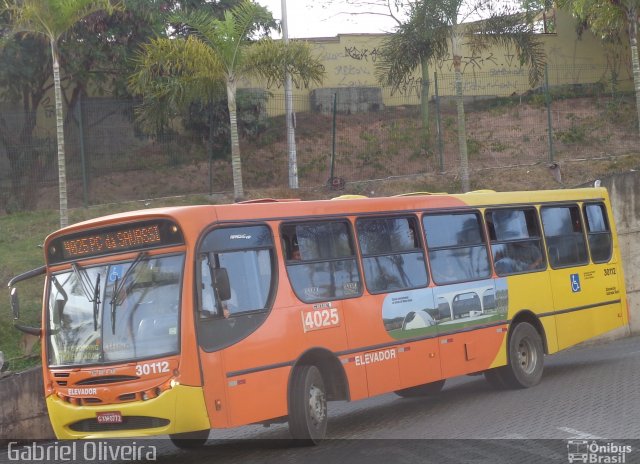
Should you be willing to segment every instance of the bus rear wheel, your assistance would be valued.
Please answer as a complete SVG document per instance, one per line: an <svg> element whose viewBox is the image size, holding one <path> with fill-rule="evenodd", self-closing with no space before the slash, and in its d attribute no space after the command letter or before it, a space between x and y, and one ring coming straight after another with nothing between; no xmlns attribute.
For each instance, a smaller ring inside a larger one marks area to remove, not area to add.
<svg viewBox="0 0 640 464"><path fill-rule="evenodd" d="M438 394L442 389L445 383L445 379L425 384L407 388L395 391L394 393L403 398L410 398L417 397L430 396Z"/></svg>
<svg viewBox="0 0 640 464"><path fill-rule="evenodd" d="M175 446L181 449L192 449L199 448L204 445L207 440L209 436L210 430L203 430L199 431L190 432L174 434L169 435L172 442Z"/></svg>
<svg viewBox="0 0 640 464"><path fill-rule="evenodd" d="M544 361L544 352L542 340L539 333L531 324L522 322L516 325L510 337L509 344L509 363L505 366L501 368L498 374L507 388L527 388L538 384L542 377Z"/></svg>
<svg viewBox="0 0 640 464"><path fill-rule="evenodd" d="M326 435L327 421L327 405L325 385L321 374L317 366L303 365L295 368L292 377L289 401L289 428L291 436L301 444L312 445L318 444Z"/></svg>

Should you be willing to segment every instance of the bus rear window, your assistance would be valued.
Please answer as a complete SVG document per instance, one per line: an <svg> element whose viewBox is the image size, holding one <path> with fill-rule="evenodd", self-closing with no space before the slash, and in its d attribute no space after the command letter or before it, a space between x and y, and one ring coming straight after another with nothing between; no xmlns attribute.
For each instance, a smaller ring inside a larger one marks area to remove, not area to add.
<svg viewBox="0 0 640 464"><path fill-rule="evenodd" d="M361 281L355 256L352 237L348 223L343 221L328 221L283 226L281 231L289 278L294 291L300 300L307 303L355 297L361 294Z"/></svg>
<svg viewBox="0 0 640 464"><path fill-rule="evenodd" d="M611 233L608 222L605 209L604 204L599 203L597 204L588 204L584 206L584 213L586 221L589 245L591 253L591 257L594 263L604 263L610 261L612 254L612 242Z"/></svg>

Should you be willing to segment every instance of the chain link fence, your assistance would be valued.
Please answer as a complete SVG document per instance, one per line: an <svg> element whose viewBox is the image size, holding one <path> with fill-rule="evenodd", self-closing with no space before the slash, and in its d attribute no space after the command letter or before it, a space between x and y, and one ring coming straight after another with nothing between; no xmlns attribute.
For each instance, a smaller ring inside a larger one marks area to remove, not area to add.
<svg viewBox="0 0 640 464"><path fill-rule="evenodd" d="M636 152L640 141L632 81L618 81L615 72L590 66L549 67L546 80L533 89L527 83L526 70L462 74L467 143L470 170L621 155ZM295 96L294 107L306 109L295 113L297 159L301 187L320 186L332 178L354 181L427 173L457 172L459 164L458 118L453 74L438 72L427 82L413 81L400 88L355 88L317 89L304 96ZM195 104L169 126L151 133L142 129L135 118L139 102L86 97L66 114L65 129L69 198L71 207L185 194L227 192L232 190L227 103ZM0 144L0 208L8 211L57 206L57 151L55 135L35 136L22 131L29 115L13 112L0 112L5 124L18 134L13 144ZM288 186L288 163L283 94L245 89L238 94L238 115L244 187L251 189ZM428 117L426 125L419 94L423 85L429 85Z"/></svg>

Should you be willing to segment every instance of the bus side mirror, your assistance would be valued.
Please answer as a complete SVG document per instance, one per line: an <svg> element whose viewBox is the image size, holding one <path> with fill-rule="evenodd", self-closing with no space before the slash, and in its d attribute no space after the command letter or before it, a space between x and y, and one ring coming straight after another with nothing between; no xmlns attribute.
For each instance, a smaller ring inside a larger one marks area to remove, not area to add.
<svg viewBox="0 0 640 464"><path fill-rule="evenodd" d="M226 268L217 268L213 270L213 284L218 297L221 301L225 301L231 299L231 292L229 280L228 275Z"/></svg>
<svg viewBox="0 0 640 464"><path fill-rule="evenodd" d="M10 292L10 303L13 315L13 317L15 320L19 319L20 312L19 307L19 301L17 289L16 287L13 287Z"/></svg>
<svg viewBox="0 0 640 464"><path fill-rule="evenodd" d="M12 287L10 293L10 302L14 320L18 320L20 315L19 301L18 292L16 287ZM25 333L36 336L40 337L42 332L40 328L27 326L18 323L14 323L14 328Z"/></svg>

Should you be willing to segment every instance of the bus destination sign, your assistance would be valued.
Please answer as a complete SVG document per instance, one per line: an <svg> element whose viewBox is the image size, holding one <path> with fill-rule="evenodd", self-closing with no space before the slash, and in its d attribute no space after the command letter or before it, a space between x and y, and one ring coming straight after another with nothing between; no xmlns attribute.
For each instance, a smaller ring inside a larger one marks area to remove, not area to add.
<svg viewBox="0 0 640 464"><path fill-rule="evenodd" d="M49 246L49 258L52 263L135 250L182 244L183 239L178 226L168 220L152 221L131 225L110 227L106 229L81 233L55 239Z"/></svg>
<svg viewBox="0 0 640 464"><path fill-rule="evenodd" d="M139 247L144 247L150 244L156 244L161 242L158 224L145 227L138 227L117 232L108 232L80 238L68 240L63 240L62 245L64 250L63 255L67 258L72 258L95 254Z"/></svg>

